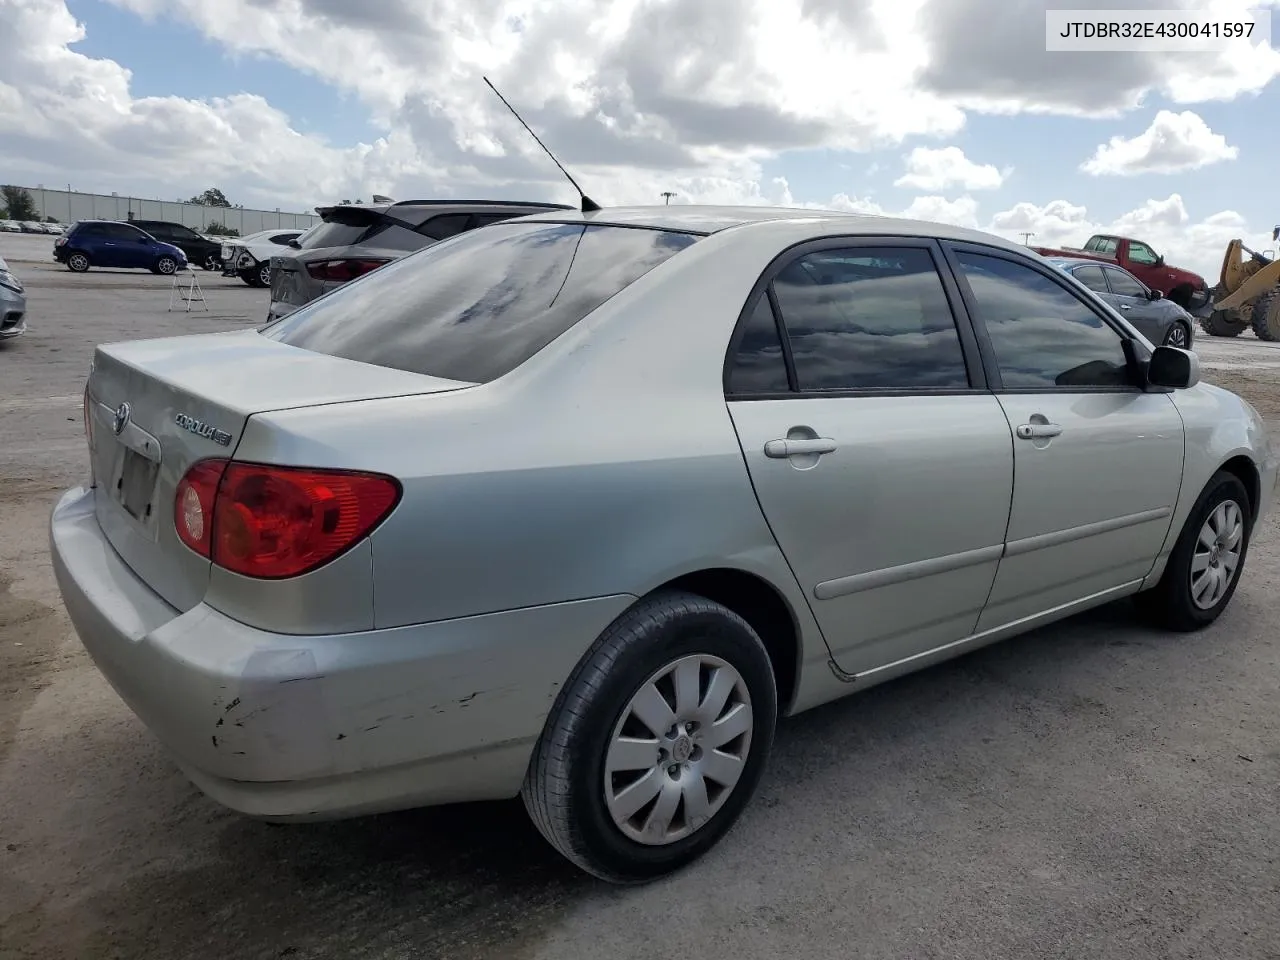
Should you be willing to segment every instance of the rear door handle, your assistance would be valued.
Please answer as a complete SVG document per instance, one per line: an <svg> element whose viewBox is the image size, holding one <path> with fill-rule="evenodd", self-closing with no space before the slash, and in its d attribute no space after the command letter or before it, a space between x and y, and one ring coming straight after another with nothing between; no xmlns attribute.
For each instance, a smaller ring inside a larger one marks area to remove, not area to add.
<svg viewBox="0 0 1280 960"><path fill-rule="evenodd" d="M764 446L765 456L772 459L785 459L793 456L830 454L838 448L834 440L826 438L814 438L812 439L775 439L766 442Z"/></svg>
<svg viewBox="0 0 1280 960"><path fill-rule="evenodd" d="M1030 423L1019 425L1016 429L1017 438L1027 440L1058 437L1062 432L1062 426L1052 423Z"/></svg>
<svg viewBox="0 0 1280 960"><path fill-rule="evenodd" d="M1127 304L1121 304L1120 307L1121 310L1127 310L1125 311L1132 309L1132 306Z"/></svg>

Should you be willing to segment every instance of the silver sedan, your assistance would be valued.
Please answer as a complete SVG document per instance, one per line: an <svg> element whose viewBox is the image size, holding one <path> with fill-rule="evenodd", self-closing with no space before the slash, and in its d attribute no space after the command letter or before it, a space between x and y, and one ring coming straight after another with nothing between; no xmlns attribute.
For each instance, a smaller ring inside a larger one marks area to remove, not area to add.
<svg viewBox="0 0 1280 960"><path fill-rule="evenodd" d="M0 257L0 340L10 339L21 335L26 332L27 326L26 320L27 304L25 287L12 271L4 259Z"/></svg>
<svg viewBox="0 0 1280 960"><path fill-rule="evenodd" d="M259 330L99 346L87 384L84 412L93 476L58 502L50 526L55 570L70 617L101 672L209 797L256 818L301 820L520 795L545 838L580 867L616 883L649 880L693 861L724 836L749 801L765 767L777 719L1123 596L1170 631L1196 630L1219 617L1240 581L1251 536L1273 497L1278 467L1257 412L1235 395L1199 382L1195 355L1149 342L1085 288L1021 247L981 233L928 223L791 210L664 207L538 214L458 236L384 267Z"/></svg>

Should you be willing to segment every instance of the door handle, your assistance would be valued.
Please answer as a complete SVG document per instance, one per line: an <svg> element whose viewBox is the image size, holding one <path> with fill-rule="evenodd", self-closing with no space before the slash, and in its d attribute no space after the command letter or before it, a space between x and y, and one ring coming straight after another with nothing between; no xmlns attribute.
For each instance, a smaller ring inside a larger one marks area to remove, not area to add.
<svg viewBox="0 0 1280 960"><path fill-rule="evenodd" d="M765 456L772 459L785 459L793 456L826 454L834 452L837 448L835 441L828 438L813 438L811 439L775 439L766 442L764 446Z"/></svg>
<svg viewBox="0 0 1280 960"><path fill-rule="evenodd" d="M1016 431L1018 438L1026 440L1054 438L1062 433L1062 426L1052 423L1028 423L1017 426Z"/></svg>
<svg viewBox="0 0 1280 960"><path fill-rule="evenodd" d="M1121 310L1127 310L1125 311L1132 309L1132 306L1127 304L1121 304L1120 307Z"/></svg>

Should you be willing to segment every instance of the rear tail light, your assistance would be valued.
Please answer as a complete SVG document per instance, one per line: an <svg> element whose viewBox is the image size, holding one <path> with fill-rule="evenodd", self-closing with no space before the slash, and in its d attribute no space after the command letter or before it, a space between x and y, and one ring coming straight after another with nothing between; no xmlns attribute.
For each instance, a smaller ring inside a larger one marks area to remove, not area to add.
<svg viewBox="0 0 1280 960"><path fill-rule="evenodd" d="M195 463L180 482L175 495L174 520L179 538L192 550L231 572L258 579L281 579L300 575L331 562L365 537L387 517L400 499L401 487L395 479L380 474L267 465L212 459Z"/></svg>
<svg viewBox="0 0 1280 960"><path fill-rule="evenodd" d="M67 242L67 238L64 236L59 236L55 241L54 247L59 247L65 245Z"/></svg>
<svg viewBox="0 0 1280 960"><path fill-rule="evenodd" d="M346 282L357 278L389 262L389 259L373 259L342 259L312 262L306 265L307 271L313 278L324 281Z"/></svg>

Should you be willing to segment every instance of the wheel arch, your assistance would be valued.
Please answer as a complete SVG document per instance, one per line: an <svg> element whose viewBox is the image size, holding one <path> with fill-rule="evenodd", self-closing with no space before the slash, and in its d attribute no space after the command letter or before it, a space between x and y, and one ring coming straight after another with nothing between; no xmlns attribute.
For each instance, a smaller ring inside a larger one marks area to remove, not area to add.
<svg viewBox="0 0 1280 960"><path fill-rule="evenodd" d="M760 637L768 653L777 683L779 716L787 714L795 703L798 690L802 649L800 626L794 610L781 591L761 576L737 568L717 567L685 573L660 585L648 595L665 590L685 590L721 604L746 620Z"/></svg>
<svg viewBox="0 0 1280 960"><path fill-rule="evenodd" d="M1261 484L1260 473L1254 461L1246 455L1240 454L1230 458L1219 467L1219 471L1229 473L1237 477L1243 483L1249 498L1250 516L1256 518L1258 508L1261 498Z"/></svg>

